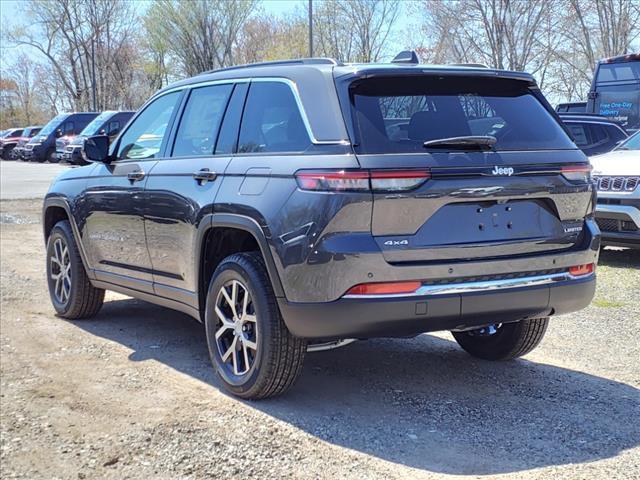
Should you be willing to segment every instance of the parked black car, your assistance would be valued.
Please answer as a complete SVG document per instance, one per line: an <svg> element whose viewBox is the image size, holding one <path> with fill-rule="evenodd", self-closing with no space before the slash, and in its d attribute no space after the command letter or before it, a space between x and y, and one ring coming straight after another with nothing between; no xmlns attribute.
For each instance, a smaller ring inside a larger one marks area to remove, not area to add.
<svg viewBox="0 0 640 480"><path fill-rule="evenodd" d="M602 116L589 114L560 114L560 117L571 133L577 146L588 156L598 155L611 151L619 144L629 136L619 122L607 118Z"/></svg>
<svg viewBox="0 0 640 480"><path fill-rule="evenodd" d="M25 128L21 136L17 140L15 147L11 150L9 154L9 158L13 160L18 160L22 159L24 151L24 147L30 140L34 136L39 133L43 126L31 126Z"/></svg>
<svg viewBox="0 0 640 480"><path fill-rule="evenodd" d="M0 158L5 159L9 159L10 152L15 148L18 140L22 134L23 130L24 129L18 128L14 129L9 129L0 139Z"/></svg>
<svg viewBox="0 0 640 480"><path fill-rule="evenodd" d="M95 117L76 137L61 137L56 142L56 156L58 160L80 165L88 163L83 159L81 154L84 141L87 137L95 135L107 135L112 141L121 129L129 120L135 112L131 111L106 111Z"/></svg>
<svg viewBox="0 0 640 480"><path fill-rule="evenodd" d="M93 112L79 112L74 113L63 113L58 115L48 122L37 135L32 138L24 147L23 156L24 160L41 162L48 161L53 163L57 161L55 154L56 139L65 136L74 136L84 129L88 123L92 121L98 114Z"/></svg>
<svg viewBox="0 0 640 480"><path fill-rule="evenodd" d="M475 67L418 65L414 54L407 54L408 61L391 64L344 64L323 58L249 65L206 73L168 86L150 98L111 145L105 135L86 139L85 154L94 164L64 172L52 185L44 201L43 223L47 249L47 275L52 304L61 317L75 319L97 314L107 288L188 313L205 324L210 356L224 387L243 398L264 398L284 392L299 375L306 350L324 348L352 339L414 336L423 332L449 330L467 353L490 360L510 359L528 353L542 340L549 318L587 306L593 297L600 238L593 216L595 193L586 156L574 145L530 74Z"/></svg>

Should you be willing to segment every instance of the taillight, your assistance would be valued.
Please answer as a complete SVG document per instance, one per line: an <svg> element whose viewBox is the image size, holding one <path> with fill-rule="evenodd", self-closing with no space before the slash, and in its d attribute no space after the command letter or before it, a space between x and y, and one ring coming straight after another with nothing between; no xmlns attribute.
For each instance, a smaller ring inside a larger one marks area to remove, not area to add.
<svg viewBox="0 0 640 480"><path fill-rule="evenodd" d="M581 276L588 275L594 272L595 268L594 262L589 264L585 264L573 266L568 269L569 274L573 276Z"/></svg>
<svg viewBox="0 0 640 480"><path fill-rule="evenodd" d="M561 172L564 177L568 180L573 181L589 181L592 167L589 163L585 165L570 165L561 167Z"/></svg>
<svg viewBox="0 0 640 480"><path fill-rule="evenodd" d="M429 170L341 170L335 171L301 171L295 174L299 188L304 190L329 191L401 191L415 189L431 177Z"/></svg>
<svg viewBox="0 0 640 480"><path fill-rule="evenodd" d="M304 190L327 191L352 191L369 190L369 175L367 171L349 171L342 170L338 171L305 171L296 173L296 179L299 187Z"/></svg>
<svg viewBox="0 0 640 480"><path fill-rule="evenodd" d="M426 170L405 170L401 171L383 170L372 170L370 174L372 191L398 191L414 189L422 184L431 177L430 172Z"/></svg>
<svg viewBox="0 0 640 480"><path fill-rule="evenodd" d="M408 294L413 293L421 287L422 283L418 281L406 281L404 282L376 283L359 284L349 289L346 293L346 295L379 295L402 294Z"/></svg>

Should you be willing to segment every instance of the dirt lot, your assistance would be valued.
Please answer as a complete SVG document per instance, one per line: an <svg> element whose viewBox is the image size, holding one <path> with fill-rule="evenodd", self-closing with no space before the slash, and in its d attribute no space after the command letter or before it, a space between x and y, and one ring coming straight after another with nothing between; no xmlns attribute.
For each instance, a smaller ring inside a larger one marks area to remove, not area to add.
<svg viewBox="0 0 640 480"><path fill-rule="evenodd" d="M640 305L640 255L622 251L605 251L599 269L598 293L593 305L583 312L554 319L541 346L524 360L498 364L471 359L458 348L448 334L420 336L411 340L381 340L356 343L343 349L309 355L301 379L287 397L254 403L240 401L223 394L211 371L201 325L180 314L112 293L96 320L71 322L54 317L44 280L44 251L39 222L40 202L32 200L1 201L1 457L3 478L318 478L443 478L494 475L501 478L605 479L640 478Z"/></svg>

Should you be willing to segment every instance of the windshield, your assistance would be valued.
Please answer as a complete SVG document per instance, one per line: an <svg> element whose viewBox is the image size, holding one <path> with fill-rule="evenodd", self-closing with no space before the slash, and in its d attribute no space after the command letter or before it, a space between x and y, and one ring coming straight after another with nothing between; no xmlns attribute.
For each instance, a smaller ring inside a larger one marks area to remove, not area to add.
<svg viewBox="0 0 640 480"><path fill-rule="evenodd" d="M640 132L636 132L635 134L630 137L624 142L619 146L618 145L617 150L640 150Z"/></svg>
<svg viewBox="0 0 640 480"><path fill-rule="evenodd" d="M67 115L65 114L59 114L47 123L40 132L40 135L48 136L50 134L58 127L61 122L61 121L65 119Z"/></svg>
<svg viewBox="0 0 640 480"><path fill-rule="evenodd" d="M80 136L87 136L97 135L104 124L113 114L115 112L103 112L94 119L81 131Z"/></svg>
<svg viewBox="0 0 640 480"><path fill-rule="evenodd" d="M356 81L350 87L354 123L357 139L357 150L361 153L404 153L429 151L429 142L451 137L486 136L495 137L494 150L531 150L576 149L575 145L555 119L529 89L525 82L507 79L481 78L416 76L399 78L389 77Z"/></svg>

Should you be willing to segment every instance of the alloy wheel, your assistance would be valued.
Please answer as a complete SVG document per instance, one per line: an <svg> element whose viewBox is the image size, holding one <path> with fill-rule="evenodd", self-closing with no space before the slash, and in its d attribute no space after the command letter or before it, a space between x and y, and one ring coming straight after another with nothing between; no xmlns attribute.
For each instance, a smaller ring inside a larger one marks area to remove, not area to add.
<svg viewBox="0 0 640 480"><path fill-rule="evenodd" d="M50 259L50 273L51 279L55 282L54 289L54 295L59 303L64 304L68 301L71 289L71 262L69 253L69 249L65 241L61 238L57 238L54 242L53 254Z"/></svg>
<svg viewBox="0 0 640 480"><path fill-rule="evenodd" d="M217 318L215 333L215 341L221 360L231 374L238 376L246 375L253 366L257 357L258 333L257 320L251 295L247 287L239 281L234 279L224 284L220 289L216 298L215 311Z"/></svg>

